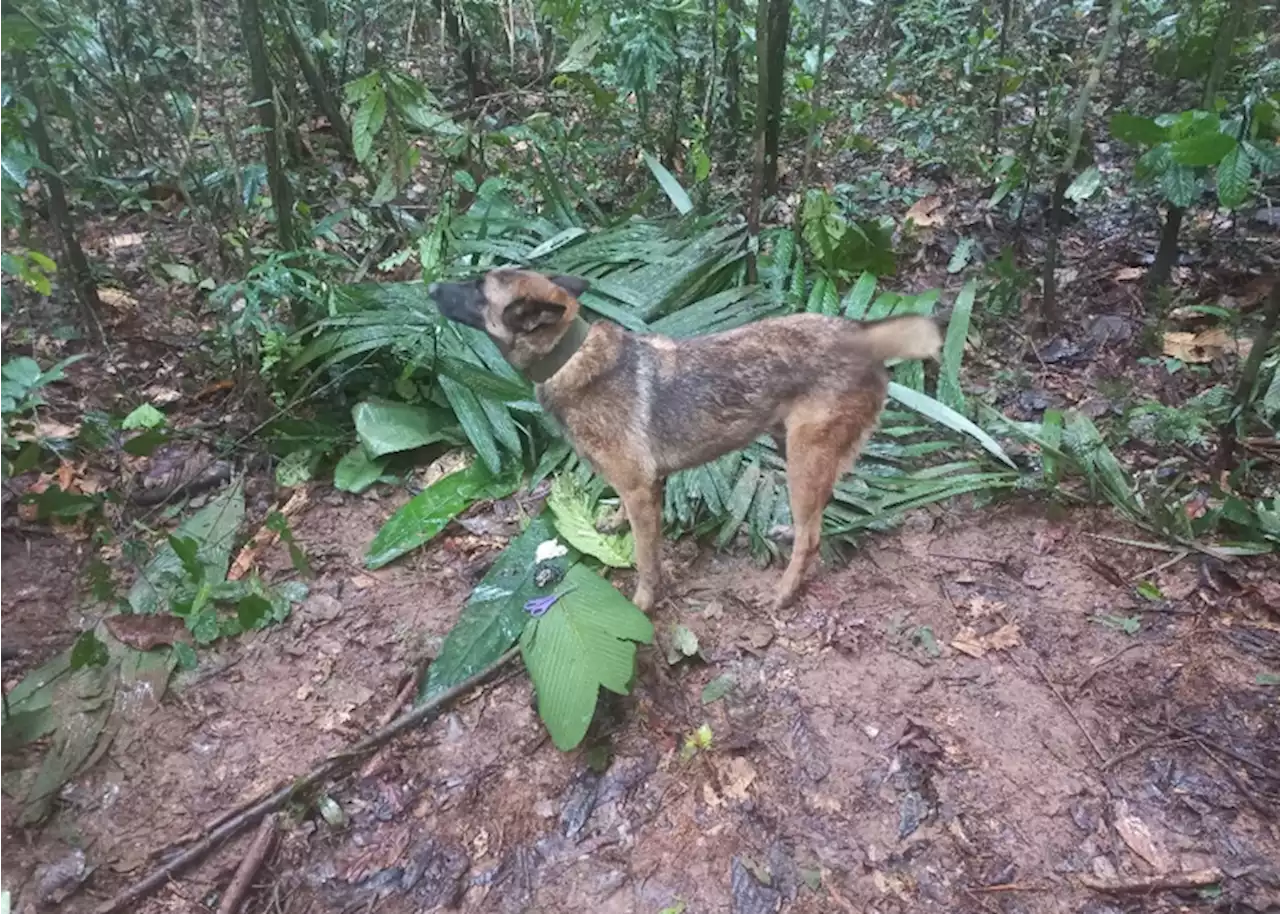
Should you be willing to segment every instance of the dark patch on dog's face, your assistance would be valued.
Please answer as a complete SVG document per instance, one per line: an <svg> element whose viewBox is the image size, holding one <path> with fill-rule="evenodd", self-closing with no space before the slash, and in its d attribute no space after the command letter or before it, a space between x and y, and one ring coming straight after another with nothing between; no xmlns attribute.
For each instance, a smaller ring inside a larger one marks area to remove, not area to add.
<svg viewBox="0 0 1280 914"><path fill-rule="evenodd" d="M577 298L589 286L586 280L569 276L548 277L533 272L517 270L494 270L479 279L461 283L433 283L428 290L443 315L450 319L485 331L514 366L524 369L551 351L577 316L579 309Z"/></svg>

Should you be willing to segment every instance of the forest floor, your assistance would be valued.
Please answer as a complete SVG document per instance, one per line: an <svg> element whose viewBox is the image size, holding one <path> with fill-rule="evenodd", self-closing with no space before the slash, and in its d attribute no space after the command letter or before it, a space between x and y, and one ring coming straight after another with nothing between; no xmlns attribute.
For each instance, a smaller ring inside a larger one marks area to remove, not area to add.
<svg viewBox="0 0 1280 914"><path fill-rule="evenodd" d="M592 752L558 753L533 709L528 678L515 671L471 694L441 719L386 746L356 774L328 786L348 821L338 827L288 811L279 845L257 877L247 912L419 912L456 901L463 911L731 912L1085 912L1183 910L1189 905L1258 912L1280 904L1280 707L1263 678L1280 668L1280 565L1274 557L1225 564L1194 553L1180 557L1117 542L1136 535L1108 510L1012 501L919 510L897 532L869 537L848 561L823 567L795 609L773 618L759 606L781 570L687 541L667 545L677 592L654 612L659 646L642 650L635 691L603 714L612 761L599 773ZM308 600L283 624L202 650L199 668L177 676L166 698L125 725L104 757L65 787L53 817L37 830L15 826L16 803L4 804L5 883L25 911L88 912L151 869L218 814L298 774L402 710L404 687L439 646L471 589L514 531L512 502L486 503L408 559L372 573L361 566L370 539L407 494L381 485L359 497L316 483L292 526L315 571ZM1057 404L1103 415L1137 392L1178 403L1207 378L1137 359L1160 351L1133 282L1155 225L1108 231L1104 219L1065 235L1067 322L1055 341L976 326L969 378L1011 417L1030 418ZM175 219L134 216L85 241L125 294L110 299L114 353L69 370L77 410L87 390L108 410L144 391L173 391L179 421L232 431L253 406L215 386L190 344L207 328L195 286L159 281L151 262L183 249L204 277L199 240ZM65 532L7 522L3 533L5 686L70 644L90 617L79 580L88 544ZM898 283L906 290L954 283L943 268L959 237L993 231L972 201L942 185L934 220ZM244 834L137 905L137 914L212 911L252 839ZM1254 272L1234 266L1228 241L1209 271L1180 270L1189 297L1250 308L1263 298ZM662 647L677 623L697 635L701 657L669 667ZM278 498L266 473L251 472L249 517L258 524ZM78 467L82 479L160 472L143 459L112 468ZM279 545L260 558L267 581L294 574ZM712 746L686 758L681 746L705 723ZM734 680L724 697L704 705L703 688L722 675ZM1143 467L1164 458L1135 444L1125 458ZM1204 869L1218 872L1209 887L1176 887ZM55 355L63 344L43 335L32 348ZM1135 583L1153 582L1159 598L1137 596ZM1189 264L1202 263L1192 226Z"/></svg>

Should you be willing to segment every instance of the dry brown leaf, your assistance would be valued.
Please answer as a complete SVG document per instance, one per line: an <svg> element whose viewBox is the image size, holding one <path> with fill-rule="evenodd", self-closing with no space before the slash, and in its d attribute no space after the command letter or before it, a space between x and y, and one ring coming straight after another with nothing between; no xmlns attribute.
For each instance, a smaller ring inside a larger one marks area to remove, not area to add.
<svg viewBox="0 0 1280 914"><path fill-rule="evenodd" d="M144 394L153 404L161 406L175 402L181 398L181 394L178 390L157 385L145 389Z"/></svg>
<svg viewBox="0 0 1280 914"><path fill-rule="evenodd" d="M991 615L1002 614L1006 607L1005 603L987 598L981 595L974 595L967 600L965 605L972 618L983 618Z"/></svg>
<svg viewBox="0 0 1280 914"><path fill-rule="evenodd" d="M721 786L723 795L732 800L744 800L748 798L749 788L756 778L757 774L755 769L747 759L741 756L733 756L721 770Z"/></svg>
<svg viewBox="0 0 1280 914"><path fill-rule="evenodd" d="M108 245L110 249L115 250L140 246L144 243L144 236L140 233L122 233L111 237L108 241Z"/></svg>
<svg viewBox="0 0 1280 914"><path fill-rule="evenodd" d="M1226 354L1233 354L1241 358L1246 358L1251 348L1251 340L1233 337L1227 329L1220 327L1215 327L1198 332L1176 331L1166 332L1163 337L1162 350L1164 354L1188 363L1208 363Z"/></svg>
<svg viewBox="0 0 1280 914"><path fill-rule="evenodd" d="M1113 278L1117 281L1124 282L1133 281L1142 277L1146 271L1144 267L1123 267L1115 273Z"/></svg>
<svg viewBox="0 0 1280 914"><path fill-rule="evenodd" d="M1016 623L1007 623L988 635L983 639L988 648L992 650L1008 650L1021 644L1020 629Z"/></svg>
<svg viewBox="0 0 1280 914"><path fill-rule="evenodd" d="M132 614L119 614L107 616L104 620L105 626L112 636L117 640L139 651L149 651L156 647L181 643L192 644L193 640L184 620L176 615L163 613L154 615Z"/></svg>
<svg viewBox="0 0 1280 914"><path fill-rule="evenodd" d="M942 202L939 196L928 196L917 201L910 207L905 215L906 219L921 227L929 227L945 223L945 214L939 209Z"/></svg>
<svg viewBox="0 0 1280 914"><path fill-rule="evenodd" d="M952 648L977 660L986 655L987 649L972 627L966 626L960 630L950 643Z"/></svg>
<svg viewBox="0 0 1280 914"><path fill-rule="evenodd" d="M1173 862L1170 856L1153 835L1148 825L1130 812L1125 802L1121 801L1116 804L1115 827L1117 832L1131 850L1150 865L1159 873L1166 873L1172 868Z"/></svg>
<svg viewBox="0 0 1280 914"><path fill-rule="evenodd" d="M1020 629L1016 623L1007 623L994 631L984 636L978 636L973 628L968 626L962 628L951 642L952 648L973 658L980 658L990 651L1008 650L1021 644Z"/></svg>
<svg viewBox="0 0 1280 914"><path fill-rule="evenodd" d="M472 458L463 450L452 450L442 455L426 467L422 474L422 484L425 489L440 479L455 472L466 468L472 462Z"/></svg>
<svg viewBox="0 0 1280 914"><path fill-rule="evenodd" d="M236 557L227 575L228 580L235 581L243 577L253 566L262 550L274 544L279 535L264 525L240 551ZM309 502L309 495L305 485L295 490L280 512L287 518L294 516L302 510Z"/></svg>
<svg viewBox="0 0 1280 914"><path fill-rule="evenodd" d="M23 428L15 430L11 436L17 441L28 441L50 439L74 439L80 432L80 424L69 425L46 418L39 418L30 429Z"/></svg>
<svg viewBox="0 0 1280 914"><path fill-rule="evenodd" d="M138 306L138 300L128 293L122 290L106 287L98 288L98 296L100 301L109 307L118 311L134 311Z"/></svg>

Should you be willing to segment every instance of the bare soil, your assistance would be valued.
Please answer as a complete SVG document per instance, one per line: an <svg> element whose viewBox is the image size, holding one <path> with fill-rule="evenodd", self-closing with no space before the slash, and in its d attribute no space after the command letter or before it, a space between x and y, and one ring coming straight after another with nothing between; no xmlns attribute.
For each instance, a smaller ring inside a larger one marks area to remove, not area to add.
<svg viewBox="0 0 1280 914"><path fill-rule="evenodd" d="M779 571L687 542L668 547L679 593L655 612L660 644L644 652L634 695L606 703L586 749L563 755L544 736L523 671L481 689L431 726L403 737L328 791L348 820L338 829L304 809L289 810L283 839L258 875L246 912L421 912L452 902L466 912L658 912L684 901L689 912L965 911L1268 910L1280 904L1280 708L1258 675L1280 669L1280 570L1273 559L1223 568L1191 557L1150 573L1170 556L1097 538L1131 535L1104 512L1081 511L1053 520L1042 506L1021 504L968 513L919 512L898 532L869 540L847 563L824 568L794 612L777 619L757 608ZM5 804L5 884L28 910L89 911L156 865L155 857L223 811L291 777L392 714L405 682L434 650L498 547L455 526L428 549L378 573L361 570L362 550L401 497L322 495L293 525L319 573L310 598L286 624L208 651L158 708L121 732L108 756L66 788L55 816L39 831L13 829L14 804ZM139 905L138 914L213 910L252 838L246 834ZM4 640L64 592L37 582L42 538L26 548L5 535ZM1223 889L1110 896L1084 887L1080 877L1121 880L1212 867L1224 873ZM77 848L93 870L88 881L59 905L47 887ZM698 635L703 660L668 666L663 646L677 623ZM1166 599L1146 602L1118 584L1147 572ZM682 758L683 738L706 722L713 748ZM724 699L703 705L703 686L727 673L736 683ZM608 769L594 772L591 745L609 747ZM275 575L287 574L287 555L266 557ZM1136 615L1141 627L1131 635L1112 626Z"/></svg>

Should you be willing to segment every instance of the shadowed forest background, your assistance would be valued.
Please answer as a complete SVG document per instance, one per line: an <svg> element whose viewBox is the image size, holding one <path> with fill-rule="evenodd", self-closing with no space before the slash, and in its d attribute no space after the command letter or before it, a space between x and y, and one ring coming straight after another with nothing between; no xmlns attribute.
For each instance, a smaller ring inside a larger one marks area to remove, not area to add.
<svg viewBox="0 0 1280 914"><path fill-rule="evenodd" d="M190 0L5 0L2 25L4 910L20 911L545 911L1259 911L1280 903L1280 431L1280 9L1262 0L1115 0L1111 2L444 0L240 0L235 6ZM824 567L789 616L761 608L788 552L785 466L769 439L668 480L664 517L675 592L647 621L634 615L631 537L595 529L618 499L564 443L524 380L481 333L442 320L425 287L505 265L588 277L587 316L681 339L802 310L862 320L929 313L946 329L939 362L897 364L881 428L825 513ZM384 740L381 731L416 704L436 722ZM142 880L195 846L200 853L132 896ZM271 813L234 817L283 784Z"/></svg>

